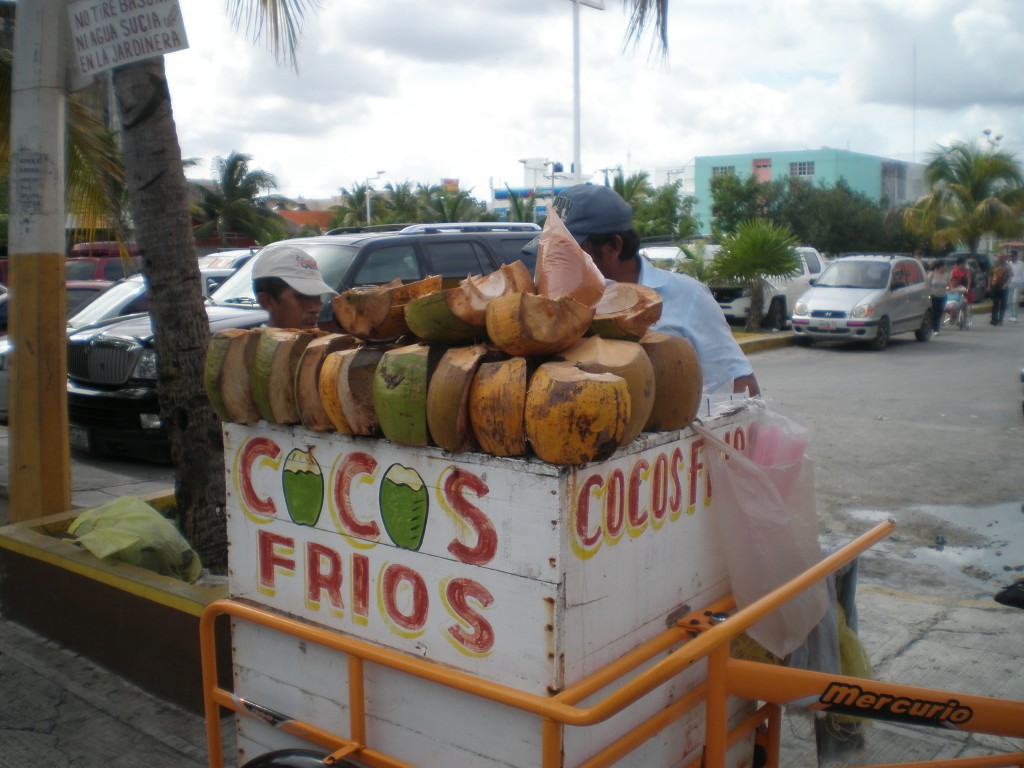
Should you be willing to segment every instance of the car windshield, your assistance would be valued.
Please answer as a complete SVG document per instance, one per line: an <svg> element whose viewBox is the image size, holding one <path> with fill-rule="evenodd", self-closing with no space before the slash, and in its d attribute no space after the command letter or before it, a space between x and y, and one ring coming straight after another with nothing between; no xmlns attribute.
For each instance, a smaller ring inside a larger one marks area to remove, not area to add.
<svg viewBox="0 0 1024 768"><path fill-rule="evenodd" d="M295 244L315 259L321 272L323 279L328 285L337 286L345 275L358 252L358 247L341 243L307 243L297 242ZM215 304L238 304L255 306L257 302L252 289L252 271L258 256L249 261L212 294L211 299Z"/></svg>
<svg viewBox="0 0 1024 768"><path fill-rule="evenodd" d="M77 329L96 324L105 320L125 313L125 308L132 304L134 300L145 293L145 284L141 276L133 276L115 284L99 294L82 308L68 320L68 326Z"/></svg>
<svg viewBox="0 0 1024 768"><path fill-rule="evenodd" d="M821 275L814 285L822 287L871 289L882 289L887 286L890 272L890 264L881 262L850 261L840 260L830 264Z"/></svg>

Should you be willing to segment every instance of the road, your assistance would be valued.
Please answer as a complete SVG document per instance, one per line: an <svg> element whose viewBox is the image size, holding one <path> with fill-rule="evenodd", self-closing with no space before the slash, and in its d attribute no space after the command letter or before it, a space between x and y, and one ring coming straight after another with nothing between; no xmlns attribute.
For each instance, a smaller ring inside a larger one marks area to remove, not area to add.
<svg viewBox="0 0 1024 768"><path fill-rule="evenodd" d="M981 314L970 331L947 330L923 344L910 335L895 336L889 348L880 353L858 345L816 344L810 348L790 347L751 357L766 401L771 408L811 428L810 454L815 461L817 502L823 533L832 541L845 541L882 517L892 515L899 526L883 553L901 555L906 564L928 564L955 578L956 587L977 598L1024 571L1024 475L1019 464L1024 448L1020 371L1024 356L1024 324L990 325L987 316ZM936 571L934 587L940 591L951 587ZM897 565L890 561L884 568L890 575Z"/></svg>

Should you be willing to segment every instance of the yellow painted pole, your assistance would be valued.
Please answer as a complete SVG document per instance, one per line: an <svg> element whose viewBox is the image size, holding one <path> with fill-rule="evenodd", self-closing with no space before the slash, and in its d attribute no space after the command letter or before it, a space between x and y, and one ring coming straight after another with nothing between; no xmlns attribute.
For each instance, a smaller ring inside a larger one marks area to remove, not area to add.
<svg viewBox="0 0 1024 768"><path fill-rule="evenodd" d="M11 522L25 521L69 510L71 505L66 379L64 259L65 239L64 175L65 61L61 22L67 6L62 0L18 0L12 77L9 245L11 306L8 332L12 345L9 399L9 497Z"/></svg>

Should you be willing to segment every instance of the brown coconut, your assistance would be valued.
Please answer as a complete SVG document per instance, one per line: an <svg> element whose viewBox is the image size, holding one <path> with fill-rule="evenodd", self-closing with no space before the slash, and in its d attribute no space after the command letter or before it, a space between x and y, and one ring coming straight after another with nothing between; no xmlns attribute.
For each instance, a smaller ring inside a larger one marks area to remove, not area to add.
<svg viewBox="0 0 1024 768"><path fill-rule="evenodd" d="M601 300L595 308L595 316L589 332L606 338L633 341L637 341L660 319L662 311L662 298L654 289L639 284L612 282L607 285Z"/></svg>
<svg viewBox="0 0 1024 768"><path fill-rule="evenodd" d="M493 343L503 351L512 356L542 356L554 354L568 348L584 335L594 316L594 308L586 306L567 296L555 299L546 296L523 293L504 295L492 301L487 308L486 321L487 333Z"/></svg>
<svg viewBox="0 0 1024 768"><path fill-rule="evenodd" d="M466 347L457 347L447 350L438 362L428 384L426 415L431 439L436 445L449 452L464 452L472 450L476 446L470 421L470 390L479 366L490 353L485 345L474 345Z"/></svg>
<svg viewBox="0 0 1024 768"><path fill-rule="evenodd" d="M304 427L310 431L323 432L335 430L334 422L328 415L321 400L319 386L321 369L325 359L332 352L351 348L357 344L356 338L348 334L329 334L312 340L303 352L296 374L295 385L296 403L300 420Z"/></svg>
<svg viewBox="0 0 1024 768"><path fill-rule="evenodd" d="M373 341L386 341L395 339L408 332L405 316L405 305L418 297L439 291L441 287L441 276L432 276L405 285L398 279L384 285L354 287L331 299L332 308L339 324L348 333L361 339Z"/></svg>
<svg viewBox="0 0 1024 768"><path fill-rule="evenodd" d="M645 431L666 431L685 428L694 420L701 402L703 382L701 366L695 349L689 340L680 336L653 331L649 331L639 342L650 359L655 375L655 400L645 427Z"/></svg>
<svg viewBox="0 0 1024 768"><path fill-rule="evenodd" d="M469 394L469 418L472 431L481 450L491 455L504 457L521 456L526 453L525 426L525 406L528 378L528 363L523 357L513 357L505 360L481 363L473 379Z"/></svg>

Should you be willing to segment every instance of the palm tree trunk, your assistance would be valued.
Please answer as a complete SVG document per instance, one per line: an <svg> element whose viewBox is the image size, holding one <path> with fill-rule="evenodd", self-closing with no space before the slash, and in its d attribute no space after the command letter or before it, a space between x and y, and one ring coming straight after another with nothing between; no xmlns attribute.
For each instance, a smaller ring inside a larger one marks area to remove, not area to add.
<svg viewBox="0 0 1024 768"><path fill-rule="evenodd" d="M227 561L223 448L220 423L208 402L203 385L203 370L210 333L202 298L201 283L188 209L187 190L162 57L127 66L114 72L114 85L123 125L124 158L137 237L151 298L151 313L160 363L158 386L161 416L168 431L175 470L175 495L183 532L209 569L224 572Z"/></svg>

